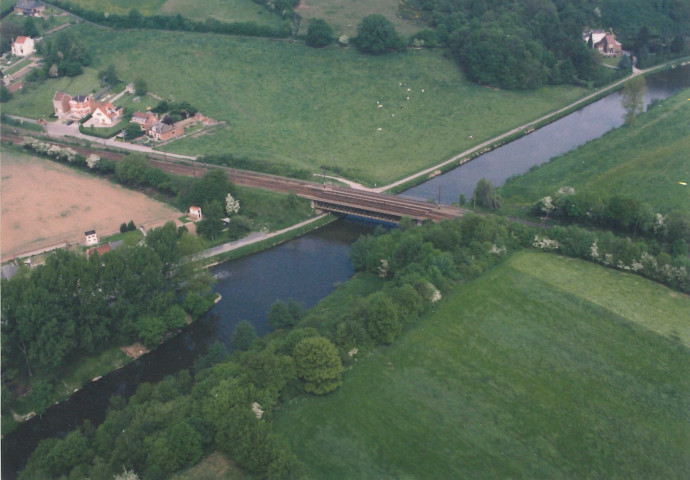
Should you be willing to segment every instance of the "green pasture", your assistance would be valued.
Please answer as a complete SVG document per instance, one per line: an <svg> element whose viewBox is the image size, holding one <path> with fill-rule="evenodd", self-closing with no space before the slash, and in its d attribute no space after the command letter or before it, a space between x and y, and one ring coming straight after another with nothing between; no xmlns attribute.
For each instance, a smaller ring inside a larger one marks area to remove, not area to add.
<svg viewBox="0 0 690 480"><path fill-rule="evenodd" d="M353 37L357 35L357 25L365 16L373 14L381 14L393 23L398 33L408 35L428 27L424 22L403 19L399 13L400 0L379 0L375 1L365 0L303 0L296 11L303 19L300 25L299 34L306 34L309 20L313 18L321 18L327 21L334 31L334 35L338 37L344 34Z"/></svg>
<svg viewBox="0 0 690 480"><path fill-rule="evenodd" d="M112 103L116 106L122 106L126 110L145 112L147 111L147 107L153 108L158 105L159 101L149 95L141 96L127 93ZM136 102L133 100L138 99ZM119 93L118 91L113 93Z"/></svg>
<svg viewBox="0 0 690 480"><path fill-rule="evenodd" d="M97 69L86 68L83 74L75 77L63 77L55 79L48 79L39 84L25 84L24 88L14 94L12 100L2 105L3 113L34 119L46 118L48 121L55 114L52 101L56 91L61 91L73 96L79 94L87 94L95 92L99 87L99 82L97 78Z"/></svg>
<svg viewBox="0 0 690 480"><path fill-rule="evenodd" d="M690 90L686 90L639 116L635 125L618 128L565 155L555 158L543 166L507 183L499 189L507 204L528 205L547 195L552 195L562 186L572 186L578 191L587 191L604 195L618 194L633 197L663 211L676 209L690 211L690 187L678 182L690 183L690 109Z"/></svg>
<svg viewBox="0 0 690 480"><path fill-rule="evenodd" d="M60 25L67 23L73 23L76 21L74 17L70 15L65 15L53 8L47 6L43 17L33 17L34 24L40 33L42 34ZM11 23L21 26L23 26L26 20L26 17L12 13L1 21L8 24ZM14 4L17 0L12 0L10 3ZM5 4L4 3L2 8L4 9Z"/></svg>
<svg viewBox="0 0 690 480"><path fill-rule="evenodd" d="M339 390L327 397L301 396L277 413L276 426L314 478L427 478L682 478L687 471L690 434L690 353L679 340L656 334L690 317L690 298L634 276L635 289L630 289L630 275L590 264L535 252L521 252L472 282L461 285L391 347L380 348L358 360ZM635 308L637 298L650 303L644 311Z"/></svg>
<svg viewBox="0 0 690 480"><path fill-rule="evenodd" d="M111 31L84 25L77 31L91 46L96 70L114 64L120 77L128 81L145 72L149 90L163 98L189 102L207 116L227 122L227 126L204 135L173 142L168 151L188 154L221 153L282 163L319 172L323 164L336 173L373 184L391 181L444 160L476 144L565 105L586 93L584 89L572 87L553 87L527 92L511 92L491 89L465 81L456 64L444 57L443 51L421 50L382 56L365 56L352 49L331 48L312 49L299 42L160 31Z"/></svg>
<svg viewBox="0 0 690 480"><path fill-rule="evenodd" d="M111 1L93 0L70 0L70 3L85 9L112 14L126 15L133 9L137 9L142 15L153 15L157 14L159 9L166 3L166 0L115 0Z"/></svg>
<svg viewBox="0 0 690 480"><path fill-rule="evenodd" d="M229 23L240 22L254 22L260 25L267 25L278 29L285 22L279 15L250 0L166 0L158 9L156 13L160 15L181 15L192 20L203 21L209 18L214 18L220 21Z"/></svg>
<svg viewBox="0 0 690 480"><path fill-rule="evenodd" d="M133 9L137 9L143 16L162 15L180 15L186 18L197 21L204 21L208 18L214 18L221 21L230 23L237 22L254 22L261 25L268 25L274 27L278 27L284 22L279 15L269 11L264 7L250 0L118 0L107 2L100 0L70 0L73 4L89 10L114 14L126 15Z"/></svg>
<svg viewBox="0 0 690 480"><path fill-rule="evenodd" d="M237 197L240 201L240 215L251 218L255 225L255 230L265 229L269 231L275 231L283 229L301 222L316 215L308 200L298 198L294 198L294 206L291 206L288 200L288 195L255 188L237 187L238 193Z"/></svg>

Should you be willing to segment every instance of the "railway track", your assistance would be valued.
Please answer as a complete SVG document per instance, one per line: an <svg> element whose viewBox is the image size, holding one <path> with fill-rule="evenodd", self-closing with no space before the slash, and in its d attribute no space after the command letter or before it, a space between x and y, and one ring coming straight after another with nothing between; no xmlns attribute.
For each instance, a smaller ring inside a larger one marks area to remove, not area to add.
<svg viewBox="0 0 690 480"><path fill-rule="evenodd" d="M226 172L230 181L238 185L264 189L284 193L294 192L298 196L311 200L317 208L336 212L366 215L370 213L373 218L381 218L394 220L406 216L421 221L428 219L436 221L461 217L466 211L460 208L429 203L392 195L295 179L219 166L204 164L199 162L171 160L156 158L148 158L149 164L153 167L172 174L193 177L202 177L211 169L219 169ZM94 154L115 161L123 160L123 154L70 145L69 146L84 156ZM2 139L18 144L23 143L24 138L18 135L3 135ZM57 145L65 145L58 142L48 142Z"/></svg>

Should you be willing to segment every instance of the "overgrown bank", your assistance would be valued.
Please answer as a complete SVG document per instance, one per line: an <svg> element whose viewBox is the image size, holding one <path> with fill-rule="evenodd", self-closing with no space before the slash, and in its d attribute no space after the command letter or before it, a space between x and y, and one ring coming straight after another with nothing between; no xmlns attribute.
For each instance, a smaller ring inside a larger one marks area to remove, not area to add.
<svg viewBox="0 0 690 480"><path fill-rule="evenodd" d="M525 225L496 218L467 215L463 220L426 225L419 228L406 221L396 230L362 238L353 246L351 256L355 269L367 271L303 317L299 309L278 305L271 309L268 320L275 331L259 340L249 323L243 322L234 330L232 355L228 357L219 343L197 362L192 372L185 371L156 385L143 384L129 402L114 401L105 421L100 427L84 426L63 440L45 440L34 453L22 477L71 475L105 478L126 466L146 478L162 478L177 470L196 463L204 453L221 450L246 471L270 478L298 478L313 468L301 449L292 452L281 426L276 430L272 420L291 404L309 402L304 393L324 394L335 391L334 400L346 393L338 389L343 381L343 372L370 355L386 358L385 344L394 346L416 330L419 321L430 322L429 312L443 307L443 301L464 283L478 278L520 249L541 245L544 233ZM543 288L532 291L534 296L514 312L532 318L534 310L563 303L553 291L544 301ZM593 311L574 301L577 319ZM496 303L484 294L478 318L486 314L485 307ZM515 462L514 472L532 471L530 466ZM424 405L408 404L423 417ZM78 456L73 454L75 445L85 445ZM684 350L672 349L671 356L683 355ZM645 341L658 348L658 341L645 337ZM492 273L487 285L499 284ZM387 361L387 368L395 369L397 364ZM425 350L441 354L443 350ZM607 433L611 425L602 425Z"/></svg>

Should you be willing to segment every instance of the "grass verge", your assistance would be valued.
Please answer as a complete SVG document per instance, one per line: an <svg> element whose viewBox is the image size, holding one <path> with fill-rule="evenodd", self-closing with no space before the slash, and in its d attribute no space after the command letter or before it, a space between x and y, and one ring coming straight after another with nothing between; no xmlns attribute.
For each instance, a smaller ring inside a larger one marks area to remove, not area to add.
<svg viewBox="0 0 690 480"><path fill-rule="evenodd" d="M298 228L273 237L256 242L215 256L208 258L207 261L208 265L213 265L257 253L298 237L308 232L324 226L337 220L338 217L334 215L328 215L313 222Z"/></svg>
<svg viewBox="0 0 690 480"><path fill-rule="evenodd" d="M690 138L687 134L688 124L687 119L690 114L689 90L685 90L638 117L635 125L618 128L565 155L556 158L523 176L517 177L507 182L499 191L506 203L521 206L529 205L547 195L552 195L561 187L567 185L579 190L605 196L613 193L633 197L663 211L676 210L690 210L690 197L688 187L678 182L690 183L690 164L687 160L687 153L690 149Z"/></svg>

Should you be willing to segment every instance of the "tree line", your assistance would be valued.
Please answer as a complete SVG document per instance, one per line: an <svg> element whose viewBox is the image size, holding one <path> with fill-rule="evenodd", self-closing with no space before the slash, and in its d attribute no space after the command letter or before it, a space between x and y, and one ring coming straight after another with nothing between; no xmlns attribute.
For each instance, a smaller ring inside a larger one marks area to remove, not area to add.
<svg viewBox="0 0 690 480"><path fill-rule="evenodd" d="M49 384L57 379L57 373L64 364L83 355L92 355L110 346L140 340L149 346L156 346L166 332L185 326L188 315L196 317L213 303L210 287L213 277L193 263L180 264L181 260L197 251L201 247L195 237L170 223L148 233L143 245L130 247L124 246L100 255L95 253L89 257L75 251L59 250L47 257L44 264L32 269L23 266L11 280L2 279L2 327L3 411L13 399L9 387L14 382L24 383L37 372ZM38 410L44 408L52 393L50 384L34 388L39 393L44 390L47 398L34 398Z"/></svg>
<svg viewBox="0 0 690 480"><path fill-rule="evenodd" d="M279 28L275 28L265 25L260 25L253 22L236 22L230 23L221 21L211 17L202 22L189 19L179 14L172 16L158 15L144 16L136 9L131 9L127 15L105 13L92 10L82 7L81 5L61 0L51 0L53 4L88 21L113 28L139 28L221 34L265 37L272 38L284 38L290 36L291 28L287 24Z"/></svg>

